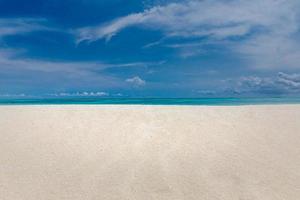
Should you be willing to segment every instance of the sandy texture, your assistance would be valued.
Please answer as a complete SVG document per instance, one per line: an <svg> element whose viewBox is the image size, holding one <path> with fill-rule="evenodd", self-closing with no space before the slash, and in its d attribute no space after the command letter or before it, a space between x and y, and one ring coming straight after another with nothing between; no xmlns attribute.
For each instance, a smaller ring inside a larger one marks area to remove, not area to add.
<svg viewBox="0 0 300 200"><path fill-rule="evenodd" d="M0 200L168 200L299 200L300 196L300 105L283 105L281 106L248 106L234 107L168 106L0 106Z"/></svg>

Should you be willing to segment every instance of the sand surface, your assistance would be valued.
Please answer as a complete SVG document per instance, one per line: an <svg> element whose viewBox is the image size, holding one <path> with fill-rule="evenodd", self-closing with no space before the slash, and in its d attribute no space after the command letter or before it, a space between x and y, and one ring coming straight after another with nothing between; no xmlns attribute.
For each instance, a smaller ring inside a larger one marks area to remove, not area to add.
<svg viewBox="0 0 300 200"><path fill-rule="evenodd" d="M183 200L300 200L300 105L211 107L201 106L0 106L0 200L7 200Z"/></svg>

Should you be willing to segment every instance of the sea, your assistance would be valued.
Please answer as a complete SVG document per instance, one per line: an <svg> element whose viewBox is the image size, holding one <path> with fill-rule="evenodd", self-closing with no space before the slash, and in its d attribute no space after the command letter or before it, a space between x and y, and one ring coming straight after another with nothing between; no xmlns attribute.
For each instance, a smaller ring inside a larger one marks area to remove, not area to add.
<svg viewBox="0 0 300 200"><path fill-rule="evenodd" d="M258 98L201 98L79 98L74 98L15 98L6 98L0 99L0 105L191 105L224 106L247 105L254 105L293 104L300 104L300 97L290 97Z"/></svg>

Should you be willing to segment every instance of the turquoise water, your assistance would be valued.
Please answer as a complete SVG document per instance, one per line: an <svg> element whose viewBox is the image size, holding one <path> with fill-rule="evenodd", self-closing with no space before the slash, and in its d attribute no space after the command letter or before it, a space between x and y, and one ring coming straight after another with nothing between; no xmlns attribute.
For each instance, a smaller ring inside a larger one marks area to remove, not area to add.
<svg viewBox="0 0 300 200"><path fill-rule="evenodd" d="M58 99L50 98L23 99L0 99L0 105L62 105L70 105L74 104L83 105L101 105L105 104L110 105L114 104L119 105L256 105L263 104L261 105L270 104L300 104L300 97L295 98L62 98Z"/></svg>

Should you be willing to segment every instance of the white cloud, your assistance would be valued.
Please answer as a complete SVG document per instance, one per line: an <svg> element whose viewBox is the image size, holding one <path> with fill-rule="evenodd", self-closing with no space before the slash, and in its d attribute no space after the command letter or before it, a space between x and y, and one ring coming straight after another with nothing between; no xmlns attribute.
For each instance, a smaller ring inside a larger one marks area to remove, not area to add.
<svg viewBox="0 0 300 200"><path fill-rule="evenodd" d="M109 93L105 92L77 92L71 93L63 92L61 93L57 93L49 95L51 96L68 97L102 97L109 96Z"/></svg>
<svg viewBox="0 0 300 200"><path fill-rule="evenodd" d="M298 90L300 93L300 74L288 74L280 72L278 75L278 79L277 82L285 86L286 87L290 88L294 90Z"/></svg>
<svg viewBox="0 0 300 200"><path fill-rule="evenodd" d="M159 30L165 33L166 37L191 37L195 38L205 36L211 41L224 41L232 39L234 37L242 37L236 42L232 41L231 45L225 46L235 52L252 61L251 65L262 68L280 67L283 68L299 68L300 56L300 52L299 39L295 36L299 30L299 25L300 1L296 0L226 0L184 0L178 3L172 3L162 6L155 6L142 12L130 14L126 16L118 18L110 22L96 26L82 28L77 31L78 41L86 41L90 42L101 39L111 40L109 39L127 27L138 26L146 29ZM161 43L155 43L147 46L157 45ZM185 49L184 52L190 52Z"/></svg>
<svg viewBox="0 0 300 200"><path fill-rule="evenodd" d="M280 72L274 77L268 77L252 76L242 77L236 80L232 80L230 81L232 85L233 86L229 86L229 90L227 91L232 91L236 93L237 94L261 94L265 95L270 94L300 94L300 74L289 74L281 72Z"/></svg>
<svg viewBox="0 0 300 200"><path fill-rule="evenodd" d="M202 96L212 96L217 95L217 92L213 90L199 90L195 92L198 92L196 93Z"/></svg>
<svg viewBox="0 0 300 200"><path fill-rule="evenodd" d="M142 79L138 76L137 76L130 78L126 79L126 82L131 84L135 86L144 86L146 83L146 81Z"/></svg>
<svg viewBox="0 0 300 200"><path fill-rule="evenodd" d="M0 97L3 98L13 98L11 97L16 98L20 98L28 96L22 93L20 94L10 94L6 93L4 94L0 94Z"/></svg>

